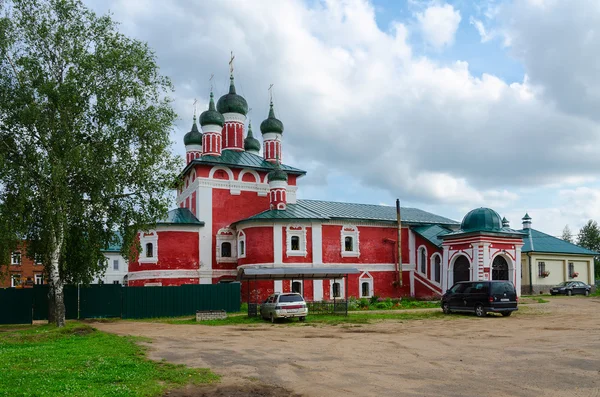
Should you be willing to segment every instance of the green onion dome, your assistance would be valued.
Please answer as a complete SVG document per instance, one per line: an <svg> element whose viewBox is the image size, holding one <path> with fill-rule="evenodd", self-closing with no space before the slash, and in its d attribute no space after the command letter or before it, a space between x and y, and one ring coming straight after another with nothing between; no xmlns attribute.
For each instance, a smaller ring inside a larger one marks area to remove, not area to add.
<svg viewBox="0 0 600 397"><path fill-rule="evenodd" d="M479 208L471 211L464 217L461 226L461 230L465 232L478 231L500 231L502 228L502 220L499 214L495 211L489 208Z"/></svg>
<svg viewBox="0 0 600 397"><path fill-rule="evenodd" d="M244 140L244 149L247 151L254 151L259 152L261 148L261 145L259 141L255 138L253 136L251 124L249 124L247 137Z"/></svg>
<svg viewBox="0 0 600 397"><path fill-rule="evenodd" d="M193 120L193 124L190 132L186 133L184 137L184 145L202 145L202 134L199 130L196 123L196 117L194 116Z"/></svg>
<svg viewBox="0 0 600 397"><path fill-rule="evenodd" d="M222 114L229 113L236 113L246 115L248 112L248 105L245 99L241 96L236 94L233 74L230 77L230 86L229 93L223 96L218 100L217 104L217 108L218 112Z"/></svg>
<svg viewBox="0 0 600 397"><path fill-rule="evenodd" d="M214 98L212 91L211 90L209 105L209 109L203 112L200 116L200 126L211 125L217 125L223 127L224 123L224 116L215 109Z"/></svg>
<svg viewBox="0 0 600 397"><path fill-rule="evenodd" d="M260 127L262 134L269 133L283 133L284 129L283 123L275 117L273 106L273 101L270 104L270 109L269 113L268 118L261 123Z"/></svg>
<svg viewBox="0 0 600 397"><path fill-rule="evenodd" d="M275 169L274 169L268 173L268 178L269 182L274 181L283 181L287 182L288 181L288 177L286 172L281 169L280 166L279 162L275 164Z"/></svg>

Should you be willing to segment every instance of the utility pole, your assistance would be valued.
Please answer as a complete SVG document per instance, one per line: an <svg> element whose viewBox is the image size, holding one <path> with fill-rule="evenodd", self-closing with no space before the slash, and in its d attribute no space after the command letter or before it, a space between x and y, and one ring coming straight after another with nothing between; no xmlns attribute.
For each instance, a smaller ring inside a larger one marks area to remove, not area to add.
<svg viewBox="0 0 600 397"><path fill-rule="evenodd" d="M401 249L402 245L401 228L401 215L400 202L398 198L396 201L397 229L397 251L398 249L397 257L398 285L402 288L402 256Z"/></svg>

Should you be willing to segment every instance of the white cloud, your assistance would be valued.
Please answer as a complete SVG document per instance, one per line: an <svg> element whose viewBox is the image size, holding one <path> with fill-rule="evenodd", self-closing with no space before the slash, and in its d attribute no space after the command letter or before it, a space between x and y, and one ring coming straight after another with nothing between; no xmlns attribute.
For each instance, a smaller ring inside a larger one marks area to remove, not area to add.
<svg viewBox="0 0 600 397"><path fill-rule="evenodd" d="M461 20L460 12L454 9L453 5L445 4L443 5L434 5L429 7L423 12L416 15L423 35L426 41L435 48L441 48L453 44L456 32Z"/></svg>
<svg viewBox="0 0 600 397"><path fill-rule="evenodd" d="M490 31L488 32L483 22L471 16L469 19L469 23L475 27L479 34L481 38L481 42L484 43L489 41L493 39L496 35L494 31Z"/></svg>
<svg viewBox="0 0 600 397"><path fill-rule="evenodd" d="M496 206L507 211L520 198L513 192L517 186L544 186L595 177L600 167L600 156L593 155L600 144L600 125L595 119L557 108L548 91L553 82L545 79L544 73L532 66L523 82L510 84L490 74L474 76L465 61L442 64L433 59L416 55L407 41L411 27L396 21L389 33L378 28L373 7L367 1L310 3L297 1L263 2L184 0L168 2L141 0L114 0L108 4L96 0L97 9L104 12L110 7L126 32L146 41L156 51L162 71L173 78L176 89L175 105L180 117L177 151L183 152L182 137L191 125L191 98L197 97L207 101L210 74L215 73L217 98L228 88L228 61L230 49L236 53L236 88L249 102L255 134L259 135L258 124L267 115L269 83L275 83L275 111L285 125L284 150L286 162L318 174L305 178L312 190L327 196L327 173L334 172L345 175L349 186L355 184L425 205L447 203L459 208L480 205ZM430 26L441 26L432 42L443 46L452 43L461 15L449 5L435 7L445 10L446 19L431 17L431 7L419 15ZM546 44L516 36L516 47L524 51L542 51ZM536 36L533 30L524 30L523 35ZM567 68L550 63L560 69L564 76ZM574 69L594 67L577 65ZM553 50L560 54L562 46Z"/></svg>

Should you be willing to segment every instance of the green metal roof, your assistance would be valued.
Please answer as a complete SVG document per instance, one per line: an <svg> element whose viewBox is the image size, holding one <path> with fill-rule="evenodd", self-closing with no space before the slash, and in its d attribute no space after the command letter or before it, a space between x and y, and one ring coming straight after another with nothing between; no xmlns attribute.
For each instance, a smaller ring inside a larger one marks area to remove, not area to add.
<svg viewBox="0 0 600 397"><path fill-rule="evenodd" d="M249 221L283 219L307 220L312 219L328 220L330 219L380 221L396 222L396 208L389 206L335 202L315 200L297 200L297 204L287 204L286 210L268 210L246 219L238 221ZM459 223L450 219L413 208L401 208L401 219L403 223L418 224L432 224L457 225Z"/></svg>
<svg viewBox="0 0 600 397"><path fill-rule="evenodd" d="M489 208L485 208L481 207L473 210L466 214L461 224L461 230L464 232L499 231L503 230L502 220L499 214L495 211Z"/></svg>
<svg viewBox="0 0 600 397"><path fill-rule="evenodd" d="M106 249L102 250L102 252L120 252L122 244L122 237L120 233L116 231L113 235L113 238Z"/></svg>
<svg viewBox="0 0 600 397"><path fill-rule="evenodd" d="M202 164L219 165L243 168L247 168L264 171L268 172L275 169L275 165L265 161L263 157L252 153L243 151L223 150L221 156L205 156L195 159L186 166L182 174L184 174L195 164ZM306 171L282 164L280 164L281 169L289 174L305 175Z"/></svg>
<svg viewBox="0 0 600 397"><path fill-rule="evenodd" d="M166 218L157 222L158 225L168 225L172 224L183 225L189 225L204 226L204 222L198 220L189 209L185 208L178 208L168 212Z"/></svg>
<svg viewBox="0 0 600 397"><path fill-rule="evenodd" d="M599 253L595 252L539 231L534 229L524 229L521 231L527 234L523 238L524 245L522 248L522 252L533 252L556 253L583 255L598 255Z"/></svg>
<svg viewBox="0 0 600 397"><path fill-rule="evenodd" d="M419 226L412 229L413 231L430 242L434 245L438 247L442 247L443 240L439 237L447 234L451 232L451 230L442 226L436 224L436 225Z"/></svg>

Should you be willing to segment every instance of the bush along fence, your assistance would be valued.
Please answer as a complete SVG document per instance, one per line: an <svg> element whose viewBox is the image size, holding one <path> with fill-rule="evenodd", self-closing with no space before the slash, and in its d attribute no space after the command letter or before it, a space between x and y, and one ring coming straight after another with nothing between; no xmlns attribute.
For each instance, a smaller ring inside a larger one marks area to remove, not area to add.
<svg viewBox="0 0 600 397"><path fill-rule="evenodd" d="M65 295L66 319L101 318L113 317L128 319L139 318L172 317L190 315L195 315L197 311L222 310L229 312L236 312L240 310L241 296L239 283L209 285L185 285L173 287L125 287L113 284L82 286L66 286L64 290ZM49 287L45 285L37 285L32 288L22 289L0 289L0 324L30 324L34 320L46 320L48 316L48 295Z"/></svg>

